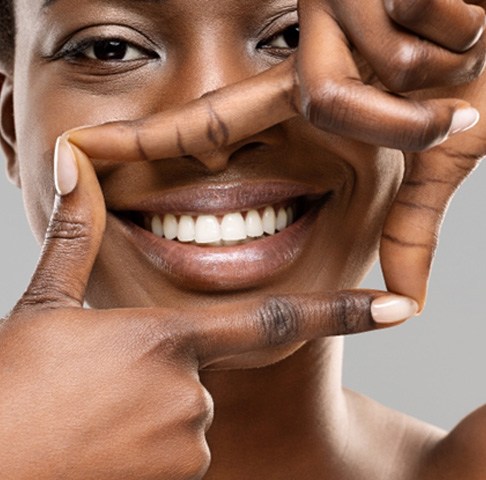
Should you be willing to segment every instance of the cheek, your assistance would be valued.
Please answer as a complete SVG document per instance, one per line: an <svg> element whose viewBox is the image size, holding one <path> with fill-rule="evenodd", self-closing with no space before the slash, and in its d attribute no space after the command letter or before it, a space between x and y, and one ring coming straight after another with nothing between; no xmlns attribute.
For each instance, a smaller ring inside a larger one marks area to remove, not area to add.
<svg viewBox="0 0 486 480"><path fill-rule="evenodd" d="M376 257L383 226L387 214L402 180L404 172L403 156L401 152L384 149L378 149L374 155L366 157L366 161L357 161L355 165L356 179L352 197L343 227L343 241L340 247L344 260L343 278L352 279L353 285L342 285L341 288L348 288L359 284L372 265Z"/></svg>
<svg viewBox="0 0 486 480"><path fill-rule="evenodd" d="M309 245L306 263L308 268L302 273L303 288L320 289L342 289L357 288L377 258L379 243L385 218L403 177L404 169L402 152L365 147L347 156L347 163L352 174L341 195L337 194L338 204L330 218L317 224L318 231L314 238L319 238Z"/></svg>
<svg viewBox="0 0 486 480"><path fill-rule="evenodd" d="M311 170L314 175L329 175L329 163L333 161L344 179L342 191L336 193L335 198L337 204L330 217L317 222L317 232L308 248L303 268L299 273L301 289L306 290L355 288L362 280L376 259L381 234L386 215L400 185L404 174L404 163L403 154L399 151L371 146L351 141L298 124L293 122L292 128L286 132L288 136L296 135L300 138L295 142L303 151L307 150L314 159Z"/></svg>
<svg viewBox="0 0 486 480"><path fill-rule="evenodd" d="M149 109L134 91L128 94L112 95L96 95L83 90L56 84L56 80L50 75L26 70L16 75L15 95L14 102L19 165L24 200L29 221L37 239L42 240L51 210L54 196L53 173L53 153L57 137L67 130L84 125L97 124L115 120L137 118L146 115Z"/></svg>
<svg viewBox="0 0 486 480"><path fill-rule="evenodd" d="M402 152L383 148L375 149L373 154L355 162L356 180L353 195L353 201L349 213L352 220L349 224L351 232L360 232L381 230L385 217L395 197L404 175L404 161Z"/></svg>

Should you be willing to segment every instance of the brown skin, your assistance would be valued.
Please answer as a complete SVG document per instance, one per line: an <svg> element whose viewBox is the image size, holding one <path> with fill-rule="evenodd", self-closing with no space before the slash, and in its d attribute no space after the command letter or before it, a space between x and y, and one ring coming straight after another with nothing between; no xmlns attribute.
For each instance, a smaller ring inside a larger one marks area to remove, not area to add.
<svg viewBox="0 0 486 480"><path fill-rule="evenodd" d="M40 265L28 290L2 328L2 368L1 425L8 425L0 439L3 474L12 479L35 478L165 478L202 478L209 461L204 435L216 407L216 418L208 436L214 463L204 479L271 478L389 479L478 478L484 466L484 412L479 411L449 436L344 390L340 384L341 340L335 339L314 340L282 360L308 339L376 328L368 315L371 292L302 296L301 292L355 287L374 258L386 211L404 172L399 153L319 132L289 111L299 97L296 81L305 88L305 58L283 84L295 97L275 106L276 116L262 132L230 129L232 141L208 155L190 151L193 156L149 163L95 163L102 190L84 153L77 151L81 179L74 193L58 200L48 230ZM11 176L20 180L33 229L40 240L44 238L52 207L53 192L51 159L55 138L68 128L119 119L137 119L192 100L209 91L255 75L277 61L266 53L244 48L246 35L283 7L275 2L196 2L186 1L119 10L132 22L135 9L145 29L163 32L169 48L167 64L142 62L130 72L96 79L96 64L73 65L62 61L50 62L39 58L50 41L63 37L80 22L97 22L109 12L87 1L72 14L75 2L62 0L40 19L30 0L18 1L19 35L14 78L2 81L2 138L9 159ZM172 184L197 184L222 179L280 178L333 185L336 193L327 216L319 215L306 254L284 271L250 291L212 295L191 290L146 264L122 235L109 215L101 246L105 220L104 196L109 210L127 197L151 189L162 191ZM280 308L298 306L297 328L275 332L272 314L266 329L261 329L261 313L274 310L276 300L264 301L262 295L292 293L278 298ZM435 164L445 153L469 157L468 172L482 153L483 143L476 130L432 154ZM265 369L199 373L199 368L218 364L230 355L234 366L282 361ZM436 139L449 129L451 104L427 104L439 123ZM482 107L481 79L474 85L448 92L446 96L464 98ZM88 301L103 310L83 311L84 288L99 249L99 254L88 287ZM94 158L86 137L97 139L95 130L71 138ZM107 136L102 126L107 156L116 156L116 136ZM403 224L404 212L394 213L386 221L393 232ZM150 152L158 129L146 128L144 150ZM459 181L445 189L435 188L433 200L441 203ZM46 31L41 21L58 24L63 17L65 22L60 31ZM352 298L346 326L337 313ZM226 90L220 103L233 101ZM257 140L264 148L247 150ZM164 146L171 144L178 144L174 134ZM240 356L262 348L264 353ZM410 251L401 244L399 254ZM430 220L436 226L440 213Z"/></svg>

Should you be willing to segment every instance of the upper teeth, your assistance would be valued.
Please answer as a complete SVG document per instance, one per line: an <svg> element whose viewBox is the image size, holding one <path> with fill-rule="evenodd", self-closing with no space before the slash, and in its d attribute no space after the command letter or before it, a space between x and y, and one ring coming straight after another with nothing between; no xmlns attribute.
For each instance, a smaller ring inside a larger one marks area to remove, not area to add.
<svg viewBox="0 0 486 480"><path fill-rule="evenodd" d="M248 239L261 237L266 234L271 235L281 231L293 223L295 216L294 207L280 207L276 209L272 206L267 206L260 212L254 209L246 212L235 212L226 214L218 218L217 216L205 214L197 216L181 215L177 217L172 214L159 215L155 214L148 218L152 233L159 237L164 237L170 240L177 240L181 242L194 242L198 244L213 244L218 245L243 241Z"/></svg>

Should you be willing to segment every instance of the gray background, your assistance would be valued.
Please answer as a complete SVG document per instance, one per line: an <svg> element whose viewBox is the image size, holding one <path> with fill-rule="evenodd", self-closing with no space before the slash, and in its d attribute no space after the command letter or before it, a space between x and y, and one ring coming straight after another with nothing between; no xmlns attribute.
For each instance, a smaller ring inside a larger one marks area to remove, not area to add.
<svg viewBox="0 0 486 480"><path fill-rule="evenodd" d="M486 166L482 165L461 189L451 207L444 228L433 274L427 309L422 316L398 328L356 336L346 339L345 384L387 405L447 429L452 427L466 414L486 402L486 376L483 370L486 358L486 353L483 345L486 339L486 325L483 310L486 280L484 273L486 265ZM36 262L39 249L30 232L23 212L20 192L8 183L4 175L0 175L1 226L0 274L0 314L5 314L13 305L26 286ZM364 283L368 287L381 288L383 282L377 268Z"/></svg>

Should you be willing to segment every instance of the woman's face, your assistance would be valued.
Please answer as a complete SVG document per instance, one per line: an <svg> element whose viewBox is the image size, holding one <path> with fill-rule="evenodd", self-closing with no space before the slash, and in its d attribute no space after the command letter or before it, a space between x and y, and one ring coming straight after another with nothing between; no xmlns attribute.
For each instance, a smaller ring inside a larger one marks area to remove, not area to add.
<svg viewBox="0 0 486 480"><path fill-rule="evenodd" d="M88 300L95 307L134 306L198 306L265 293L317 291L355 287L374 260L382 221L403 172L400 153L359 144L318 131L301 119L293 119L219 151L195 157L163 159L159 161L120 165L94 160L109 211L106 235L89 285ZM53 203L52 158L56 137L69 128L120 119L137 119L192 100L208 92L267 70L291 54L296 44L297 3L293 0L82 0L16 0L18 36L15 67L14 96L18 166L29 220L38 239L42 240ZM149 227L156 214L169 230L188 228L196 221L198 238L214 234L203 222L237 223L236 237L249 237L243 242L214 245L158 238ZM279 233L258 237L264 207L270 232L272 212L280 213ZM257 225L241 233L242 220L254 219ZM200 161L212 155L212 169Z"/></svg>

